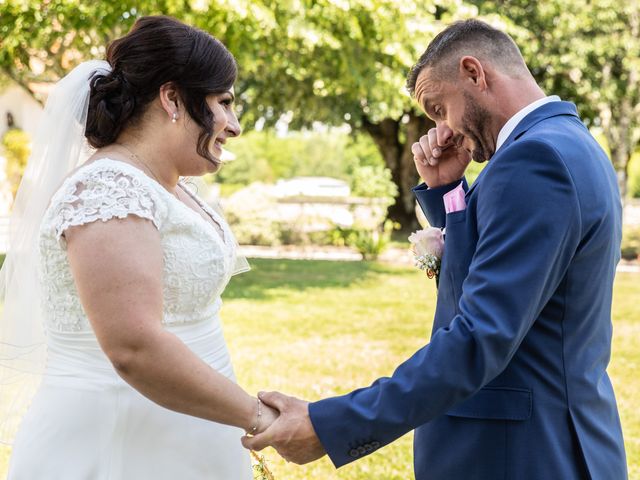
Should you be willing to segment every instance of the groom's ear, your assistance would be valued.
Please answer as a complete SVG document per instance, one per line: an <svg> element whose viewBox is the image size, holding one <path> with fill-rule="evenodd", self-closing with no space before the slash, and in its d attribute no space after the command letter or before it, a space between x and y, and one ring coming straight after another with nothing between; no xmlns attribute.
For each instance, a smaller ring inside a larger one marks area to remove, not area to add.
<svg viewBox="0 0 640 480"><path fill-rule="evenodd" d="M487 88L485 71L483 65L476 57L470 56L465 56L460 59L459 70L460 80L468 86L479 88L482 92Z"/></svg>

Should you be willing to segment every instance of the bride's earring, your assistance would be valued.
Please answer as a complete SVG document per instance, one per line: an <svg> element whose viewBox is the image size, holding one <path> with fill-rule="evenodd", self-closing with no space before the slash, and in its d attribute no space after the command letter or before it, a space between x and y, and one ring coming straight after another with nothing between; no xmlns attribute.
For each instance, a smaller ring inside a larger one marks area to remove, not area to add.
<svg viewBox="0 0 640 480"><path fill-rule="evenodd" d="M174 112L172 115L171 122L175 124L177 121L178 116L177 112Z"/></svg>

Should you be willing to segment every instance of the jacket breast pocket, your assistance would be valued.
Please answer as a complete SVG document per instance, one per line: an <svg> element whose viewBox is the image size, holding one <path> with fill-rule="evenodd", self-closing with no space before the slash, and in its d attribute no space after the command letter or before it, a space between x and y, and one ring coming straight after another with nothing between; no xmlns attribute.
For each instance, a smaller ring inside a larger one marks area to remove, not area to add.
<svg viewBox="0 0 640 480"><path fill-rule="evenodd" d="M448 229L449 227L454 225L458 223L464 222L466 218L466 212L467 214L466 208L465 210L461 210L456 212L446 214L446 228Z"/></svg>
<svg viewBox="0 0 640 480"><path fill-rule="evenodd" d="M522 421L527 420L531 417L532 409L532 394L530 390L521 388L503 387L486 387L481 389L471 397L451 409L447 413L448 416L491 420L499 420Z"/></svg>

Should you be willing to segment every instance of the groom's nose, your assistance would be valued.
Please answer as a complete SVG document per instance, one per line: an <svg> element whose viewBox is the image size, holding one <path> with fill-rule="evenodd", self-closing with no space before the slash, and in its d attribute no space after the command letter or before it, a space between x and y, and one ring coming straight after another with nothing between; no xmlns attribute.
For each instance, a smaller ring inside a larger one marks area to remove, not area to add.
<svg viewBox="0 0 640 480"><path fill-rule="evenodd" d="M445 122L437 122L436 127L437 142L439 146L445 146L451 142L453 136L453 132Z"/></svg>

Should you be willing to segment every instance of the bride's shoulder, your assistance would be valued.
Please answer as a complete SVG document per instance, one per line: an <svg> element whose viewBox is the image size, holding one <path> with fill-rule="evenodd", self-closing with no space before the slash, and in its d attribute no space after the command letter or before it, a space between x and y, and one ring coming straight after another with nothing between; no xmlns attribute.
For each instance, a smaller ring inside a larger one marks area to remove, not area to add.
<svg viewBox="0 0 640 480"><path fill-rule="evenodd" d="M91 158L68 175L65 183L75 183L82 182L87 180L105 178L128 178L137 179L136 183L143 182L150 179L146 174L136 167L122 160L105 156Z"/></svg>
<svg viewBox="0 0 640 480"><path fill-rule="evenodd" d="M52 198L52 203L57 203L71 197L76 197L79 192L95 190L99 193L108 194L109 188L125 188L128 193L132 194L139 190L155 197L155 189L153 183L147 175L135 166L120 160L108 157L99 157L91 158L68 175Z"/></svg>
<svg viewBox="0 0 640 480"><path fill-rule="evenodd" d="M158 228L166 214L167 208L163 197L146 174L134 166L119 160L103 157L90 160L71 173L51 199L48 216L61 226L55 229L62 232L67 224L74 225L97 219L106 220L113 217L123 218L132 214L151 219Z"/></svg>

